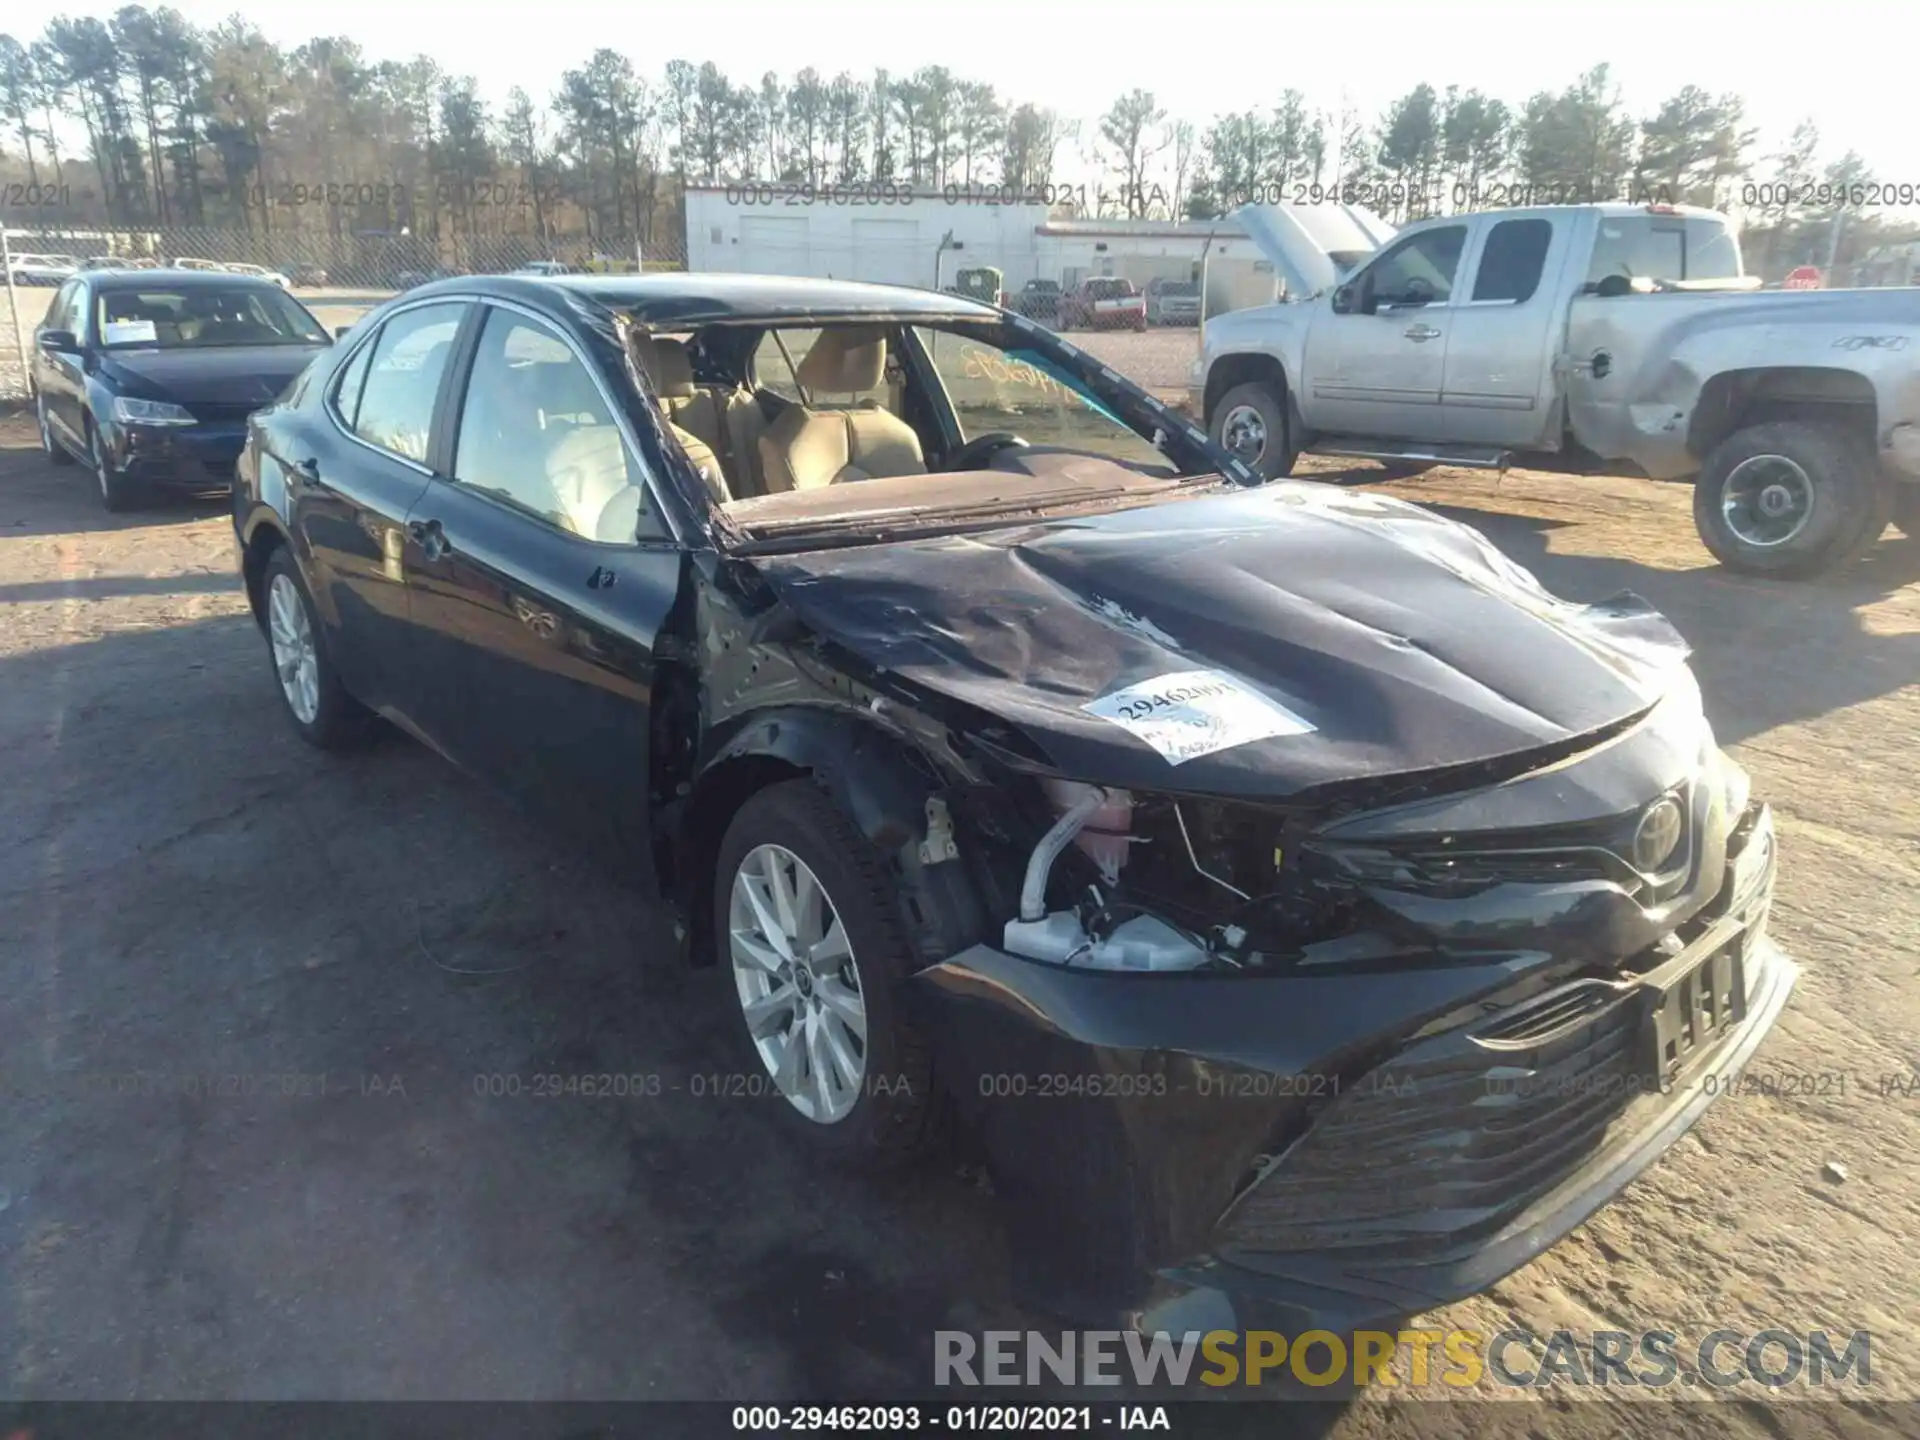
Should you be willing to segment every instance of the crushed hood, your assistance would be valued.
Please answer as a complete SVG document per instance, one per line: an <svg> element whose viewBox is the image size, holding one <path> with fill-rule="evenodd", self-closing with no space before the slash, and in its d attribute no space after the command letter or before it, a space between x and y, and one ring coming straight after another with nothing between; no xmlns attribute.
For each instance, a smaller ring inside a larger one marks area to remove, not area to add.
<svg viewBox="0 0 1920 1440"><path fill-rule="evenodd" d="M1334 285L1395 233L1393 225L1361 207L1336 205L1246 205L1233 216L1274 267L1289 296L1301 299Z"/></svg>
<svg viewBox="0 0 1920 1440"><path fill-rule="evenodd" d="M973 535L915 539L753 559L752 563L801 622L878 668L1016 725L1068 777L1133 788L1278 798L1324 783L1487 761L1588 733L1646 710L1675 683L1687 646L1666 620L1630 594L1593 607L1558 600L1471 529L1390 497L1284 481L1259 488ZM1082 708L1129 686L1199 671L1223 675L1311 727L1249 740L1174 764L1135 732Z"/></svg>

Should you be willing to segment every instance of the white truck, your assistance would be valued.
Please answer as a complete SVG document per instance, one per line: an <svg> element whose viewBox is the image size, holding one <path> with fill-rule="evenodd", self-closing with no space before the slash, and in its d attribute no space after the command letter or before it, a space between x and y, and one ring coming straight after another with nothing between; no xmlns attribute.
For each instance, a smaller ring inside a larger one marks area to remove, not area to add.
<svg viewBox="0 0 1920 1440"><path fill-rule="evenodd" d="M1801 577L1836 566L1873 544L1890 521L1920 539L1920 288L1759 293L1759 280L1743 273L1736 233L1725 216L1685 206L1611 204L1499 210L1419 221L1370 251L1329 251L1314 220L1274 207L1247 207L1237 216L1276 268L1283 299L1207 319L1190 402L1215 439L1269 477L1290 473L1300 452L1376 459L1402 475L1444 465L1643 475L1692 482L1700 538L1726 567L1750 573Z"/></svg>

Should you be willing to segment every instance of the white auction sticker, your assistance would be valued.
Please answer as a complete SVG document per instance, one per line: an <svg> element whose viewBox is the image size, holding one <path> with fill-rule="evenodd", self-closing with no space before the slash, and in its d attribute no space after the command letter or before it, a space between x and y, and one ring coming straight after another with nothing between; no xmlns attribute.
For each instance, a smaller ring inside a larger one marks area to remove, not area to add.
<svg viewBox="0 0 1920 1440"><path fill-rule="evenodd" d="M109 321L103 325L103 342L109 346L127 344L155 343L157 339L157 328L155 322L143 319L133 320Z"/></svg>
<svg viewBox="0 0 1920 1440"><path fill-rule="evenodd" d="M1103 696L1083 706L1083 711L1120 726L1156 750L1172 765L1262 739L1313 732L1314 725L1229 674L1209 669L1167 674Z"/></svg>

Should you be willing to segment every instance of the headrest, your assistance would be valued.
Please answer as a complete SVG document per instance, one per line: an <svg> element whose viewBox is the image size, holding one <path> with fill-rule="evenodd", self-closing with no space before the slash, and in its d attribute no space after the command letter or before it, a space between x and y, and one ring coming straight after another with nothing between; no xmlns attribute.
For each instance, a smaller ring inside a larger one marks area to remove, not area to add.
<svg viewBox="0 0 1920 1440"><path fill-rule="evenodd" d="M678 340L662 338L654 340L655 356L652 374L659 392L666 398L687 398L696 394L691 363L684 344Z"/></svg>
<svg viewBox="0 0 1920 1440"><path fill-rule="evenodd" d="M849 393L876 389L883 381L886 354L885 333L877 327L855 326L830 328L822 331L796 369L796 380L807 393Z"/></svg>
<svg viewBox="0 0 1920 1440"><path fill-rule="evenodd" d="M656 338L636 331L630 341L633 354L662 398L668 399L687 398L695 394L691 364L683 344L676 340Z"/></svg>

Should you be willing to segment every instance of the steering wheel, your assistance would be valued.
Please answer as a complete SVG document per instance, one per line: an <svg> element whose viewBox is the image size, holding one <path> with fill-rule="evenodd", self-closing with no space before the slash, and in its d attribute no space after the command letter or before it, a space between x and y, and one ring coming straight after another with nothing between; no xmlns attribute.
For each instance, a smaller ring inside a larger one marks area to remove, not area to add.
<svg viewBox="0 0 1920 1440"><path fill-rule="evenodd" d="M1010 432L993 432L973 438L948 457L945 468L951 471L965 471L986 468L986 463L992 455L1003 449L1012 448L1027 448L1030 442Z"/></svg>

